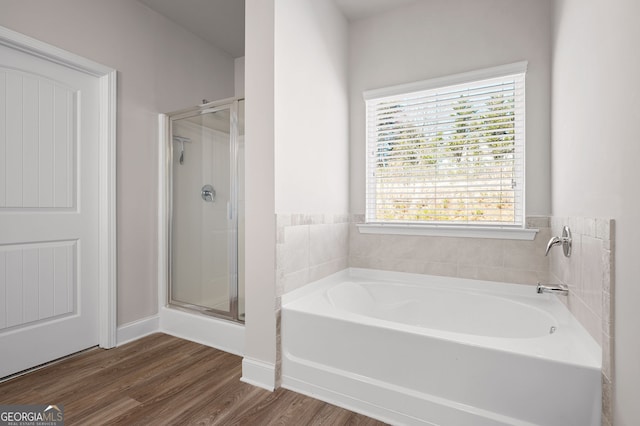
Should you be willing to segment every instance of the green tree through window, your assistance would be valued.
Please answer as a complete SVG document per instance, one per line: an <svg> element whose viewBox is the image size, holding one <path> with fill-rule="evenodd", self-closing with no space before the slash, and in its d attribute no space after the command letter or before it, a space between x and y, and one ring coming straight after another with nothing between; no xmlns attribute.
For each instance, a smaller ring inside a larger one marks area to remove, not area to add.
<svg viewBox="0 0 640 426"><path fill-rule="evenodd" d="M370 222L429 223L520 225L522 221L524 126L524 73L449 87L368 101L368 141L369 151L367 189L367 218Z"/></svg>

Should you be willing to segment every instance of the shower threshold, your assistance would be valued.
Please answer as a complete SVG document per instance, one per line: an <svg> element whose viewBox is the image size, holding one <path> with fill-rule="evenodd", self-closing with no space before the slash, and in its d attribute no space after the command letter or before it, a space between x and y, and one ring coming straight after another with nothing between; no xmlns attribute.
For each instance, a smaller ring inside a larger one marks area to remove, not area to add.
<svg viewBox="0 0 640 426"><path fill-rule="evenodd" d="M244 313L238 315L238 319L234 319L232 313L228 312L223 309L217 309L214 307L208 307L175 301L171 301L167 307L172 308L185 312L193 314L199 314L236 323L244 324Z"/></svg>
<svg viewBox="0 0 640 426"><path fill-rule="evenodd" d="M213 309L206 309L201 312L203 313L211 316L220 317L220 311ZM242 313L238 315L237 323L238 322L244 323L245 319L245 317L244 313ZM237 320L233 320L234 322Z"/></svg>
<svg viewBox="0 0 640 426"><path fill-rule="evenodd" d="M209 314L199 311L184 308L180 306L170 304L160 309L160 331L168 334L216 348L220 350L242 356L244 352L244 334L245 328L243 322L231 320L227 317Z"/></svg>

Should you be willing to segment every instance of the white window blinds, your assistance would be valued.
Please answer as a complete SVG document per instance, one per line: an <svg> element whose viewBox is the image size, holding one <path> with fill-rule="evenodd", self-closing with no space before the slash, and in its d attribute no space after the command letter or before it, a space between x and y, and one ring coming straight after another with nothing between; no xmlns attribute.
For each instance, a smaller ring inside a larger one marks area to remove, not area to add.
<svg viewBox="0 0 640 426"><path fill-rule="evenodd" d="M526 62L479 72L456 75L447 80L439 79L365 93L367 116L367 150L366 223L395 223L438 224L471 226L524 227L525 72Z"/></svg>

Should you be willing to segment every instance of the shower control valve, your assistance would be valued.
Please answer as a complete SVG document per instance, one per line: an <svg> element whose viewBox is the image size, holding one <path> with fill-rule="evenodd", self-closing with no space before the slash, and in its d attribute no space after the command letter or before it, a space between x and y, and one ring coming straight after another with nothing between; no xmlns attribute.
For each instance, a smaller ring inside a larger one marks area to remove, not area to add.
<svg viewBox="0 0 640 426"><path fill-rule="evenodd" d="M215 198L216 194L216 192L211 184L207 184L202 187L201 192L201 198L206 202L213 202Z"/></svg>

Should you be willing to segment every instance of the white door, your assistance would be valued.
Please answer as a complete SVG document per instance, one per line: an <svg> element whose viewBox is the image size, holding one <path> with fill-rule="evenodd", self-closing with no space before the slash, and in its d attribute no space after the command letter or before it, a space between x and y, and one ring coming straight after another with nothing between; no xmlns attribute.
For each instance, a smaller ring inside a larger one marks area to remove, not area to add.
<svg viewBox="0 0 640 426"><path fill-rule="evenodd" d="M0 46L0 378L98 344L99 336L98 274L99 268L99 79L44 59L8 47Z"/></svg>

